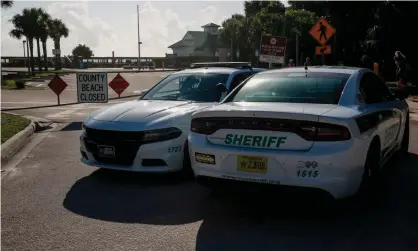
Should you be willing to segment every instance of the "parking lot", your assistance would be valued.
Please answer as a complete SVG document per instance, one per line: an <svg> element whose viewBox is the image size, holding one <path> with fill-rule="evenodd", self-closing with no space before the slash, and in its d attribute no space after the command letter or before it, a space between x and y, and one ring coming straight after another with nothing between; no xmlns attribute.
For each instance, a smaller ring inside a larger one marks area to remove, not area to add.
<svg viewBox="0 0 418 251"><path fill-rule="evenodd" d="M244 190L240 193L226 193L221 196L214 196L205 188L199 187L191 180L183 180L175 175L145 175L102 170L86 166L80 163L79 143L80 123L58 123L55 128L36 133L29 144L5 166L2 175L2 249L8 250L300 250L417 250L418 245L417 186L418 170L416 166L418 159L418 145L412 143L418 140L417 122L411 121L411 151L408 157L387 167L376 203L365 212L342 207L335 208L324 206L319 198L302 194L289 196L285 193L267 190Z"/></svg>
<svg viewBox="0 0 418 251"><path fill-rule="evenodd" d="M42 82L27 83L28 86L39 88L35 90L31 89L23 90L2 90L1 99L2 109L13 109L25 107L32 107L57 105L57 96L47 86L50 80L46 80ZM151 88L160 80L173 72L142 72L138 73L132 72L121 72L121 76L131 85L122 93L121 97L136 95L140 94L144 90ZM60 94L60 104L77 103L77 82L75 72L61 77L66 83L69 86ZM110 87L108 91L109 95L109 98L117 98L118 96ZM116 73L107 73L108 83L116 76Z"/></svg>

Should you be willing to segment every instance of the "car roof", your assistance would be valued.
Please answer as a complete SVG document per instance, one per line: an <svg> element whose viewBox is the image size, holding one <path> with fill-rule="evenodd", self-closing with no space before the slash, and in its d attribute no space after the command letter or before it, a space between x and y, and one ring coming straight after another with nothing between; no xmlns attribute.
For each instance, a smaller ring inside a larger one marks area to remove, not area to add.
<svg viewBox="0 0 418 251"><path fill-rule="evenodd" d="M235 72L244 72L251 71L248 69L243 69L228 67L204 67L200 68L195 68L182 70L174 73L173 74L192 73L218 73L231 74ZM253 71L256 72L264 71L266 69L258 68L253 68Z"/></svg>
<svg viewBox="0 0 418 251"><path fill-rule="evenodd" d="M309 72L330 73L339 73L352 75L362 70L362 68L355 67L341 66L308 66L308 74ZM271 74L283 72L292 72L299 73L297 72L304 73L305 71L305 67L288 67L290 68L275 69L269 70L258 74Z"/></svg>

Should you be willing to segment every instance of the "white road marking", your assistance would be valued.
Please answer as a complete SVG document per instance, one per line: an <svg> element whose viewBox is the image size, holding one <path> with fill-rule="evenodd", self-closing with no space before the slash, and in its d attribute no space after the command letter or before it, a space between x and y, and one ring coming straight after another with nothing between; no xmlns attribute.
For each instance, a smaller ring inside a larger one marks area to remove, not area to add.
<svg viewBox="0 0 418 251"><path fill-rule="evenodd" d="M46 116L48 118L68 118L72 114L77 111L81 110L83 109L79 108L77 109L69 109L56 113L51 114Z"/></svg>
<svg viewBox="0 0 418 251"><path fill-rule="evenodd" d="M137 90L131 91L134 93L141 94L149 90L147 89L143 89L145 90Z"/></svg>
<svg viewBox="0 0 418 251"><path fill-rule="evenodd" d="M89 113L91 112L86 111L84 112L79 112L73 113L73 115L80 116L84 116L88 114Z"/></svg>
<svg viewBox="0 0 418 251"><path fill-rule="evenodd" d="M46 85L44 84L40 84L36 85L36 87L40 87Z"/></svg>

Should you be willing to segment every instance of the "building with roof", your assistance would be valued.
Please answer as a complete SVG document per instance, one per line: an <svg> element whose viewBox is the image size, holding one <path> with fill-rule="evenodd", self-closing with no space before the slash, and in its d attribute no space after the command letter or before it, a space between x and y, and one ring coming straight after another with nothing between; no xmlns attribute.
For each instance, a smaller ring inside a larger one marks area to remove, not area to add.
<svg viewBox="0 0 418 251"><path fill-rule="evenodd" d="M188 31L181 40L167 47L173 50L173 55L178 57L197 56L214 56L218 55L220 57L224 54L226 54L227 49L222 46L219 40L219 25L212 23L210 23L203 26L202 25L203 31Z"/></svg>

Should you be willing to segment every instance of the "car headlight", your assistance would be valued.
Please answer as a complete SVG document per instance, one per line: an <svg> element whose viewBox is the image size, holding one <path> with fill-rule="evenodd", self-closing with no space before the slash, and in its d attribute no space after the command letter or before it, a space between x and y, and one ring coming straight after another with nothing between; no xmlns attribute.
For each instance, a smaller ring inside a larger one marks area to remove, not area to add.
<svg viewBox="0 0 418 251"><path fill-rule="evenodd" d="M146 131L144 131L143 138L144 143L148 143L169 140L177 138L182 134L182 131L177 128L164 128L166 129L161 129Z"/></svg>

